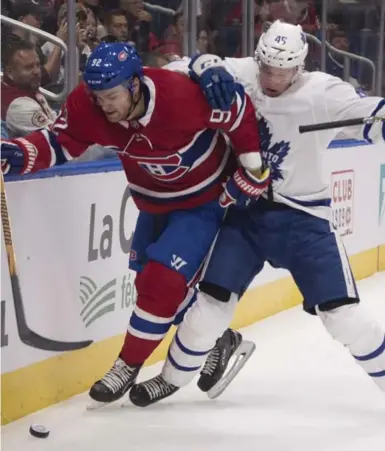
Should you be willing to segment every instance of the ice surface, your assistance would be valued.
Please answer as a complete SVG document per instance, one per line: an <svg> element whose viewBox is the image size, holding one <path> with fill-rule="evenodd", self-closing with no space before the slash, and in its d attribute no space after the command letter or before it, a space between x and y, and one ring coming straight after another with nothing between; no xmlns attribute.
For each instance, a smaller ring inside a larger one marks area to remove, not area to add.
<svg viewBox="0 0 385 451"><path fill-rule="evenodd" d="M231 451L385 451L385 396L339 344L330 338L317 318L305 314L301 308L295 308L244 329L244 336L257 342L257 350L237 378L220 398L211 402L193 383L170 398L156 405L143 409L131 406L123 408L118 403L96 411L87 411L88 397L84 394L15 422L2 428L2 450L7 451ZM380 273L359 283L359 289L364 304L385 328L385 273ZM38 439L29 435L28 430L31 423L43 424L52 431L48 439ZM143 370L143 380L159 372L160 365Z"/></svg>

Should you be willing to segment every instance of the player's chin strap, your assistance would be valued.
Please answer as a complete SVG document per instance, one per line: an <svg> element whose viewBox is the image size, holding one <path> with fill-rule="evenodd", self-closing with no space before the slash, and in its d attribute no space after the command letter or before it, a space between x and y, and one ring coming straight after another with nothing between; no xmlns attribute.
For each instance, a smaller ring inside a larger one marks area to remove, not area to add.
<svg viewBox="0 0 385 451"><path fill-rule="evenodd" d="M124 85L129 91L131 96L131 106L128 111L127 116L127 120L135 119L130 117L134 112L140 101L143 94L142 90L140 87L139 97L138 95L138 100L134 101L134 93L133 78L129 79Z"/></svg>

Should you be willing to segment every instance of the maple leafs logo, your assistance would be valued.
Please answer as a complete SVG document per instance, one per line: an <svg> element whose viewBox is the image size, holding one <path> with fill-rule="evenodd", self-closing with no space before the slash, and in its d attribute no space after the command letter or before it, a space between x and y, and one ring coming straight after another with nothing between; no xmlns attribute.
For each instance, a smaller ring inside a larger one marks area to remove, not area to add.
<svg viewBox="0 0 385 451"><path fill-rule="evenodd" d="M282 173L280 167L288 153L290 149L290 142L282 141L276 143L272 145L271 144L272 133L270 133L269 127L265 119L262 116L259 120L259 127L262 153L264 162L270 167L272 177L272 181L283 180Z"/></svg>

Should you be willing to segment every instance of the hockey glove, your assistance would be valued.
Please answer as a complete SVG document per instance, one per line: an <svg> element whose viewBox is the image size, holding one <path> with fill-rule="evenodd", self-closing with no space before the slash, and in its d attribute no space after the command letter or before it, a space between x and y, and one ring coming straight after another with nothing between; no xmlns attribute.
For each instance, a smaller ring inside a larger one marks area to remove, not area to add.
<svg viewBox="0 0 385 451"><path fill-rule="evenodd" d="M17 144L7 140L2 140L1 145L1 169L4 175L11 174L21 174L25 166L25 153L23 149Z"/></svg>
<svg viewBox="0 0 385 451"><path fill-rule="evenodd" d="M247 170L241 167L240 167L224 186L224 191L220 198L220 203L221 207L226 208L233 204L239 206L246 206L253 200L257 200L262 193L266 191L270 183L270 169L266 168L260 178L255 177Z"/></svg>
<svg viewBox="0 0 385 451"><path fill-rule="evenodd" d="M209 54L200 54L193 57L189 64L189 74L190 78L199 84L206 97L208 102L213 109L219 109L223 111L229 111L233 100L235 96L235 81L231 74L227 72L220 57Z"/></svg>

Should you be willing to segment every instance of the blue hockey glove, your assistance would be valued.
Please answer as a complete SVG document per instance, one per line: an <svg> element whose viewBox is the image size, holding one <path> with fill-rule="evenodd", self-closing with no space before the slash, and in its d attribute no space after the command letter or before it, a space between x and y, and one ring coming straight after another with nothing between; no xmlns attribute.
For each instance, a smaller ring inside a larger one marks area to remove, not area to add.
<svg viewBox="0 0 385 451"><path fill-rule="evenodd" d="M193 57L189 64L189 77L199 84L205 95L210 106L214 109L219 109L223 111L229 111L233 100L235 96L235 81L231 74L227 72L220 57L209 54L200 54Z"/></svg>
<svg viewBox="0 0 385 451"><path fill-rule="evenodd" d="M270 169L266 168L260 178L254 176L247 170L241 167L240 167L225 185L224 190L220 198L220 203L221 207L226 208L233 204L240 206L246 206L253 200L257 200L262 193L266 191L271 181L270 176Z"/></svg>
<svg viewBox="0 0 385 451"><path fill-rule="evenodd" d="M14 143L10 141L6 140L2 140L1 145L1 169L4 175L11 174L20 174L23 170L25 166L25 153L21 147Z"/></svg>

